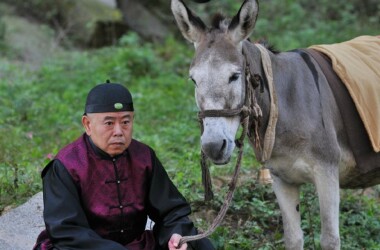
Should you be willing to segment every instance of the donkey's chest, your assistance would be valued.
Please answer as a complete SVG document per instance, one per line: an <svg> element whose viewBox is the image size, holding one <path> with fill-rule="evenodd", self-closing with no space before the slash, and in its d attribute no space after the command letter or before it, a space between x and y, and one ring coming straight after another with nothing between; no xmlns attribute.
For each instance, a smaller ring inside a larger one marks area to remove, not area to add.
<svg viewBox="0 0 380 250"><path fill-rule="evenodd" d="M268 162L268 166L273 174L285 181L289 183L296 184L300 184L313 182L313 177L315 173L315 167L311 163L309 159L300 157L298 158L278 158L272 159Z"/></svg>

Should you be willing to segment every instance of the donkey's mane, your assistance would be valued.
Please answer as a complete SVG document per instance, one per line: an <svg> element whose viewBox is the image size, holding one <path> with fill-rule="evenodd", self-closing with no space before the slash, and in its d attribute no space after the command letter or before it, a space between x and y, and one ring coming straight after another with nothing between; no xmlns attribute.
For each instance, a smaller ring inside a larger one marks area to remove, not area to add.
<svg viewBox="0 0 380 250"><path fill-rule="evenodd" d="M221 13L217 13L212 17L211 26L211 30L218 30L222 32L223 32L227 30L231 20L230 20L227 18ZM276 54L280 53L280 51L276 49L274 45L269 43L268 40L262 39L261 39L257 42L261 44L273 53ZM249 37L248 40L250 41Z"/></svg>
<svg viewBox="0 0 380 250"><path fill-rule="evenodd" d="M211 29L214 30L218 30L223 31L227 30L228 26L230 22L230 20L226 18L223 14L219 13L216 13L212 18L211 25Z"/></svg>
<svg viewBox="0 0 380 250"><path fill-rule="evenodd" d="M280 51L277 49L276 48L276 47L267 40L263 39L261 39L257 42L262 45L274 54L278 54L282 51Z"/></svg>

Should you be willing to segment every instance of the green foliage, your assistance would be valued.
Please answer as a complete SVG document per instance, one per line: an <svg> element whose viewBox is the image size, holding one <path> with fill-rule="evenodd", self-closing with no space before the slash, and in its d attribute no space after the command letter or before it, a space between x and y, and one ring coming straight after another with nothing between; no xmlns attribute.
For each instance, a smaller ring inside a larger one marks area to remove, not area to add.
<svg viewBox="0 0 380 250"><path fill-rule="evenodd" d="M0 149L0 180L1 184L0 189L0 211L5 205L13 203L16 199L22 201L26 198L37 192L41 187L38 177L39 169L32 162L40 162L44 159L38 154L39 148L35 141L32 140L33 134L31 131L28 109L32 103L29 93L28 87L30 85L27 79L32 75L25 71L18 65L11 64L6 61L2 60L0 64L0 73L3 80L0 86L0 105L2 108L0 114Z"/></svg>
<svg viewBox="0 0 380 250"><path fill-rule="evenodd" d="M228 166L211 166L215 196L215 201L203 203L203 191L201 183L199 136L200 132L196 116L197 108L193 97L194 86L186 79L194 48L169 36L163 45L143 42L135 33L129 33L120 40L118 46L89 51L74 51L62 53L44 62L43 66L32 71L24 64L0 58L0 172L0 212L6 205L17 205L41 189L40 172L59 149L79 136L83 131L80 120L86 95L91 87L108 79L126 85L133 94L136 111L134 137L152 146L175 183L194 208L194 221L200 229L206 230L214 217L203 216L209 212L213 215L218 212L227 191L227 184L232 173L236 155ZM369 10L368 18L355 11L360 1L345 2L341 1L295 1L261 0L259 18L253 38L266 37L281 49L289 49L318 43L337 42L363 33L374 34L378 31L378 15ZM257 185L256 175L258 165L249 146L246 144L239 185L225 220L211 237L216 249L283 249L281 216L275 197L270 187ZM379 187L373 189L375 194L368 196L349 190L342 191L340 229L343 249L379 249L380 223ZM305 249L319 249L320 225L318 200L312 185L302 188L302 201L301 205L302 225L305 235ZM241 2L222 0L223 8L235 14ZM313 13L306 10L314 7Z"/></svg>
<svg viewBox="0 0 380 250"><path fill-rule="evenodd" d="M217 246L223 244L219 249L252 249L252 245L256 249L281 249L282 243L282 230L281 217L278 205L275 200L275 197L270 186L266 186L258 185L256 179L253 178L249 181L247 181L246 185L240 187L236 190L234 202L231 206L230 211L235 216L232 216L237 223L230 223L228 229L224 229L229 233L226 236L227 239L219 239L222 237L216 234L213 238Z"/></svg>
<svg viewBox="0 0 380 250"><path fill-rule="evenodd" d="M305 0L259 0L259 12L256 26L253 34L251 37L253 41L257 40L266 39L277 48L281 50L289 50L297 48L310 46L315 44L339 42L351 39L360 35L378 35L380 28L380 5L378 1L374 0L368 0L364 1L358 0L347 1L341 0L334 1L324 0L313 1ZM243 1L220 0L218 1L212 1L207 4L197 4L185 2L208 24L213 15L211 14L219 11L228 17L233 17L238 11Z"/></svg>
<svg viewBox="0 0 380 250"><path fill-rule="evenodd" d="M294 0L282 1L260 1L260 10L258 19L253 38L258 39L265 38L281 50L288 50L297 48L310 46L316 44L340 42L351 39L357 36L366 34L369 35L377 35L380 26L378 21L380 17L379 13L375 13L371 16L361 15L357 8L359 1L356 2L319 0L320 1L298 1ZM373 4L379 11L379 7Z"/></svg>
<svg viewBox="0 0 380 250"><path fill-rule="evenodd" d="M341 240L347 244L342 247L342 249L361 249L364 245L368 249L378 249L380 246L380 219L379 200L374 199L362 194L357 193L353 195L345 193L342 197L341 204L341 209L342 211L340 224L341 232L343 236ZM379 192L379 187L376 188Z"/></svg>

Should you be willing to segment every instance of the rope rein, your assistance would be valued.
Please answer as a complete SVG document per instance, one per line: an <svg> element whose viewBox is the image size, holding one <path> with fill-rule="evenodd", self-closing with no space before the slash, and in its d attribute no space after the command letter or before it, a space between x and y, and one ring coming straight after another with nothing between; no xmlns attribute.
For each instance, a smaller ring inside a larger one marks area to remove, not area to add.
<svg viewBox="0 0 380 250"><path fill-rule="evenodd" d="M192 236L185 236L181 238L178 248L183 244L190 241L200 240L201 239L207 237L212 234L222 221L230 205L236 186L240 169L243 152L244 142L244 138L247 131L249 118L247 115L242 122L243 126L243 133L238 141L240 141L239 146L239 150L237 163L234 172L233 176L229 184L229 190L226 197L221 209L208 229L208 230L200 234Z"/></svg>
<svg viewBox="0 0 380 250"><path fill-rule="evenodd" d="M181 238L178 248L183 244L190 241L199 240L212 234L222 221L229 207L237 184L244 148L244 141L245 137L249 132L249 128L253 128L253 139L255 148L262 152L260 158L266 157L264 163L270 156L274 142L274 130L276 125L277 117L277 99L273 102L274 91L272 70L269 55L265 48L256 45L260 50L261 54L267 54L262 59L264 67L264 71L268 80L271 98L271 109L275 106L274 119L271 111L270 120L270 128L266 130L264 141L264 151L260 148L262 144L259 135L259 129L262 116L262 111L258 103L254 93L256 87L261 86L261 92L263 92L263 85L261 77L258 73L252 76L248 61L245 55L245 81L246 89L245 102L242 107L235 109L207 110L198 112L198 116L202 135L204 130L203 123L203 118L210 117L228 117L241 116L242 132L240 138L235 143L239 150L236 164L233 176L229 184L229 189L224 202L218 214L209 228L205 232L192 236L185 236ZM202 181L205 191L205 201L210 201L213 197L211 177L208 166L207 157L202 150L201 155ZM264 182L271 183L270 175ZM268 132L270 138L267 139ZM264 152L266 152L264 157Z"/></svg>

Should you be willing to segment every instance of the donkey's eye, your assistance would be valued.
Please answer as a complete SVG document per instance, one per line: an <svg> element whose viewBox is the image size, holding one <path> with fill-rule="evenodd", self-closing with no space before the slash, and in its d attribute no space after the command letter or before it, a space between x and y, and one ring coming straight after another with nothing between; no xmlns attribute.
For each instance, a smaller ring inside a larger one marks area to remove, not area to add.
<svg viewBox="0 0 380 250"><path fill-rule="evenodd" d="M240 78L240 73L236 73L232 74L232 75L229 79L229 83L231 83L237 80L238 80L239 76Z"/></svg>
<svg viewBox="0 0 380 250"><path fill-rule="evenodd" d="M197 86L197 84L195 80L191 77L189 77L189 81L190 80L195 84L193 85Z"/></svg>

